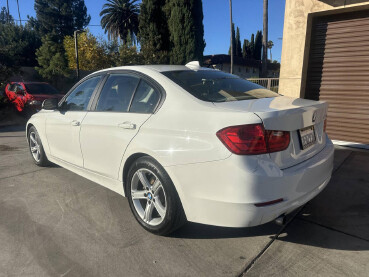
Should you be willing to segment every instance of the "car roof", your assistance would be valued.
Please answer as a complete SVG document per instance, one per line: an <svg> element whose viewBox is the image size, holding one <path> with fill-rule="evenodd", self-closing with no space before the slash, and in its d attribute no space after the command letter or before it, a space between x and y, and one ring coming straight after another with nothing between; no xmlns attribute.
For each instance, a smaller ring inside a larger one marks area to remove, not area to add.
<svg viewBox="0 0 369 277"><path fill-rule="evenodd" d="M181 71L186 70L184 71L197 70L213 70L213 69L201 67L200 66L182 65L137 65L133 66L125 66L115 67L104 69L97 72L99 72L119 70L127 69L125 70L135 70L139 71L143 69L148 69L153 70L158 72L175 71Z"/></svg>

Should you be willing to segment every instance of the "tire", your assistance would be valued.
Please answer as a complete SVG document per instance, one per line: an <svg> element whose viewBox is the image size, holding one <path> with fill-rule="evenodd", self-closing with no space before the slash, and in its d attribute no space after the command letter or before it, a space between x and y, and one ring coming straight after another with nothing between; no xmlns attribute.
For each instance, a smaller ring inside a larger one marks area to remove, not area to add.
<svg viewBox="0 0 369 277"><path fill-rule="evenodd" d="M50 165L50 163L47 158L40 138L38 133L35 127L33 126L29 128L28 137L29 148L31 155L36 165L43 167Z"/></svg>
<svg viewBox="0 0 369 277"><path fill-rule="evenodd" d="M154 159L148 156L144 156L135 161L130 168L127 176L126 189L126 194L133 214L140 225L150 232L159 235L167 235L180 227L187 221L178 195L173 183L164 168Z"/></svg>

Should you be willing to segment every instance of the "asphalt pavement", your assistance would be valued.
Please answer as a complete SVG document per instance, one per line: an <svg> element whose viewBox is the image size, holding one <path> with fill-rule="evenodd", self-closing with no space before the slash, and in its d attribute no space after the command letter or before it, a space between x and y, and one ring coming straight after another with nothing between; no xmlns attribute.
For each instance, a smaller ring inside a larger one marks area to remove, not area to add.
<svg viewBox="0 0 369 277"><path fill-rule="evenodd" d="M290 216L288 224L284 228L271 223L251 228L222 228L189 223L169 237L154 236L140 227L131 213L127 200L119 195L58 166L43 168L35 166L28 150L23 126L0 127L0 276L243 276L263 276L270 275L293 276L369 276L369 151L341 148L336 149L334 174L327 188L300 211Z"/></svg>

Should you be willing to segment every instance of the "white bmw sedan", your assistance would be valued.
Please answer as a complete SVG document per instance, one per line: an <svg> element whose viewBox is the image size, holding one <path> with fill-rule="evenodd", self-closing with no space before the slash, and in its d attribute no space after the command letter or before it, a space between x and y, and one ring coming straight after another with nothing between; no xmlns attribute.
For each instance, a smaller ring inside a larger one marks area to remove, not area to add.
<svg viewBox="0 0 369 277"><path fill-rule="evenodd" d="M134 216L145 229L156 234L168 234L188 221L221 226L242 227L259 225L284 216L305 203L322 191L329 181L332 173L334 148L325 131L327 103L282 96L236 76L211 69L202 68L191 63L186 66L135 66L112 68L93 73L76 84L58 104L55 99L45 100L42 110L31 117L27 124L27 137L31 154L37 166L46 166L50 161L127 197Z"/></svg>

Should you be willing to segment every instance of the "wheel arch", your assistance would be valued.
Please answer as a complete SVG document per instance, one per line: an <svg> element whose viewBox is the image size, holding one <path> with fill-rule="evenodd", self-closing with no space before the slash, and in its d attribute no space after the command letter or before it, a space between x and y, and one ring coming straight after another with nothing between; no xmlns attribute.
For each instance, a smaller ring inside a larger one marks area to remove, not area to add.
<svg viewBox="0 0 369 277"><path fill-rule="evenodd" d="M35 127L36 128L32 123L27 123L26 128L26 137L28 142L29 142L28 139L29 141L28 134L29 136L29 131L31 127Z"/></svg>
<svg viewBox="0 0 369 277"><path fill-rule="evenodd" d="M139 153L135 153L129 156L126 160L124 164L123 171L122 180L123 184L123 188L125 196L127 196L126 185L127 184L126 180L128 173L129 170L133 163L139 158L144 156L148 156L152 158L154 158L153 157L145 153L141 153L141 152Z"/></svg>
<svg viewBox="0 0 369 277"><path fill-rule="evenodd" d="M172 174L156 159L152 155L142 152L138 152L130 155L126 160L123 167L122 178L123 188L124 194L127 198L127 178L129 170L133 163L138 159L145 156L149 157L153 159L162 166L167 173L173 184L175 190L179 198L181 204L183 208L183 209L186 216L186 210L187 204L184 196L181 187L178 187L176 178L173 178Z"/></svg>

